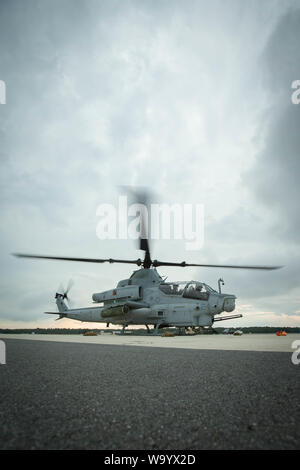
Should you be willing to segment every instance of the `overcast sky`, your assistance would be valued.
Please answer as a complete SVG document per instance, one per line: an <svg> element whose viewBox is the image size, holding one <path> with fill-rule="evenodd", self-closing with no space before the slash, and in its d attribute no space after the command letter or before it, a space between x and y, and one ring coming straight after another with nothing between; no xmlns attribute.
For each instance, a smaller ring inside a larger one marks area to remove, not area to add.
<svg viewBox="0 0 300 470"><path fill-rule="evenodd" d="M71 295L75 306L90 306L92 293L112 288L132 272L131 265L100 265L15 259L9 253L22 252L67 256L135 259L142 255L132 240L99 240L96 235L97 221L96 210L100 203L116 203L119 185L147 185L167 203L205 204L205 243L200 251L185 251L185 240L152 242L153 259L188 262L285 265L280 271L263 272L205 268L162 268L158 271L170 280L198 279L216 287L219 276L225 280L224 291L238 296L236 312L244 313L243 319L225 325L257 325L300 326L300 154L300 105L291 103L292 82L300 79L300 10L298 1L226 1L74 0L7 0L0 3L0 79L6 83L6 104L0 104L1 160L1 296L0 327L78 327L87 325L64 319L57 323L42 312L56 309L54 295L59 284L75 280Z"/></svg>

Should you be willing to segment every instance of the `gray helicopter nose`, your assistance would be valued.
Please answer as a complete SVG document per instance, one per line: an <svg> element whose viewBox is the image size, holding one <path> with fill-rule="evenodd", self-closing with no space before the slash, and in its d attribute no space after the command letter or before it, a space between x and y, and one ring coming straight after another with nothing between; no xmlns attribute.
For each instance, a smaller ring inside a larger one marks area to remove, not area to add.
<svg viewBox="0 0 300 470"><path fill-rule="evenodd" d="M235 301L236 297L234 296L229 296L225 297L223 305L223 310L227 312L232 312L235 308Z"/></svg>

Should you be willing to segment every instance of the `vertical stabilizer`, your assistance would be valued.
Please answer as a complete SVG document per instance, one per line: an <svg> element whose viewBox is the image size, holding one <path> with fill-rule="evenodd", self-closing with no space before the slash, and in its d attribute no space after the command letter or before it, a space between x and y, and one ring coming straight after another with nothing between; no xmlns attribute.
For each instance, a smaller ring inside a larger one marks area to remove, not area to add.
<svg viewBox="0 0 300 470"><path fill-rule="evenodd" d="M61 314L66 313L68 310L68 308L64 301L64 296L65 295L56 293L55 300L56 298L56 303L59 311Z"/></svg>

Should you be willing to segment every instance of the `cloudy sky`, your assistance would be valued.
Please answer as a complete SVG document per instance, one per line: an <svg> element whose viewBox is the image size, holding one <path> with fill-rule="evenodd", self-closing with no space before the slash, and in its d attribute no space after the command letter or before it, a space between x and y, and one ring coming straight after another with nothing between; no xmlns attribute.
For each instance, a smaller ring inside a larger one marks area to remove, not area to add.
<svg viewBox="0 0 300 470"><path fill-rule="evenodd" d="M1 288L0 327L76 327L87 325L65 320L57 323L42 312L55 309L54 295L59 284L75 280L71 295L75 306L90 306L92 293L108 289L131 274L131 265L100 265L15 259L10 253L19 252L67 256L135 259L142 255L132 240L99 240L96 235L97 207L103 203L116 204L120 185L147 185L166 203L204 204L204 245L200 251L185 251L185 240L158 241L152 242L153 258L187 262L285 265L281 270L265 272L204 268L161 268L159 272L170 280L200 279L216 288L218 277L224 277L224 290L238 296L237 311L244 314L238 325L300 326L300 186L300 106L292 102L292 82L300 79L300 10L298 1L265 1L137 0L26 0L5 0L0 4L0 79L6 83L6 104L0 104L1 166Z"/></svg>

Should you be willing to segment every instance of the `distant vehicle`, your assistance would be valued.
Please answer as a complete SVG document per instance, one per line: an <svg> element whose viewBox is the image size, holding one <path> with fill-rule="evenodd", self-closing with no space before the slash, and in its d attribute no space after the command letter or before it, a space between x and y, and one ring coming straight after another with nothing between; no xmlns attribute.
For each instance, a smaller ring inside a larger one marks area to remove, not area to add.
<svg viewBox="0 0 300 470"><path fill-rule="evenodd" d="M223 334L233 334L235 330L233 329L228 328L224 330L223 329Z"/></svg>
<svg viewBox="0 0 300 470"><path fill-rule="evenodd" d="M284 331L279 331L275 334L278 336L287 336L287 333Z"/></svg>
<svg viewBox="0 0 300 470"><path fill-rule="evenodd" d="M239 330L235 330L237 331L234 331L233 335L238 336L239 336L243 335L243 331Z"/></svg>

